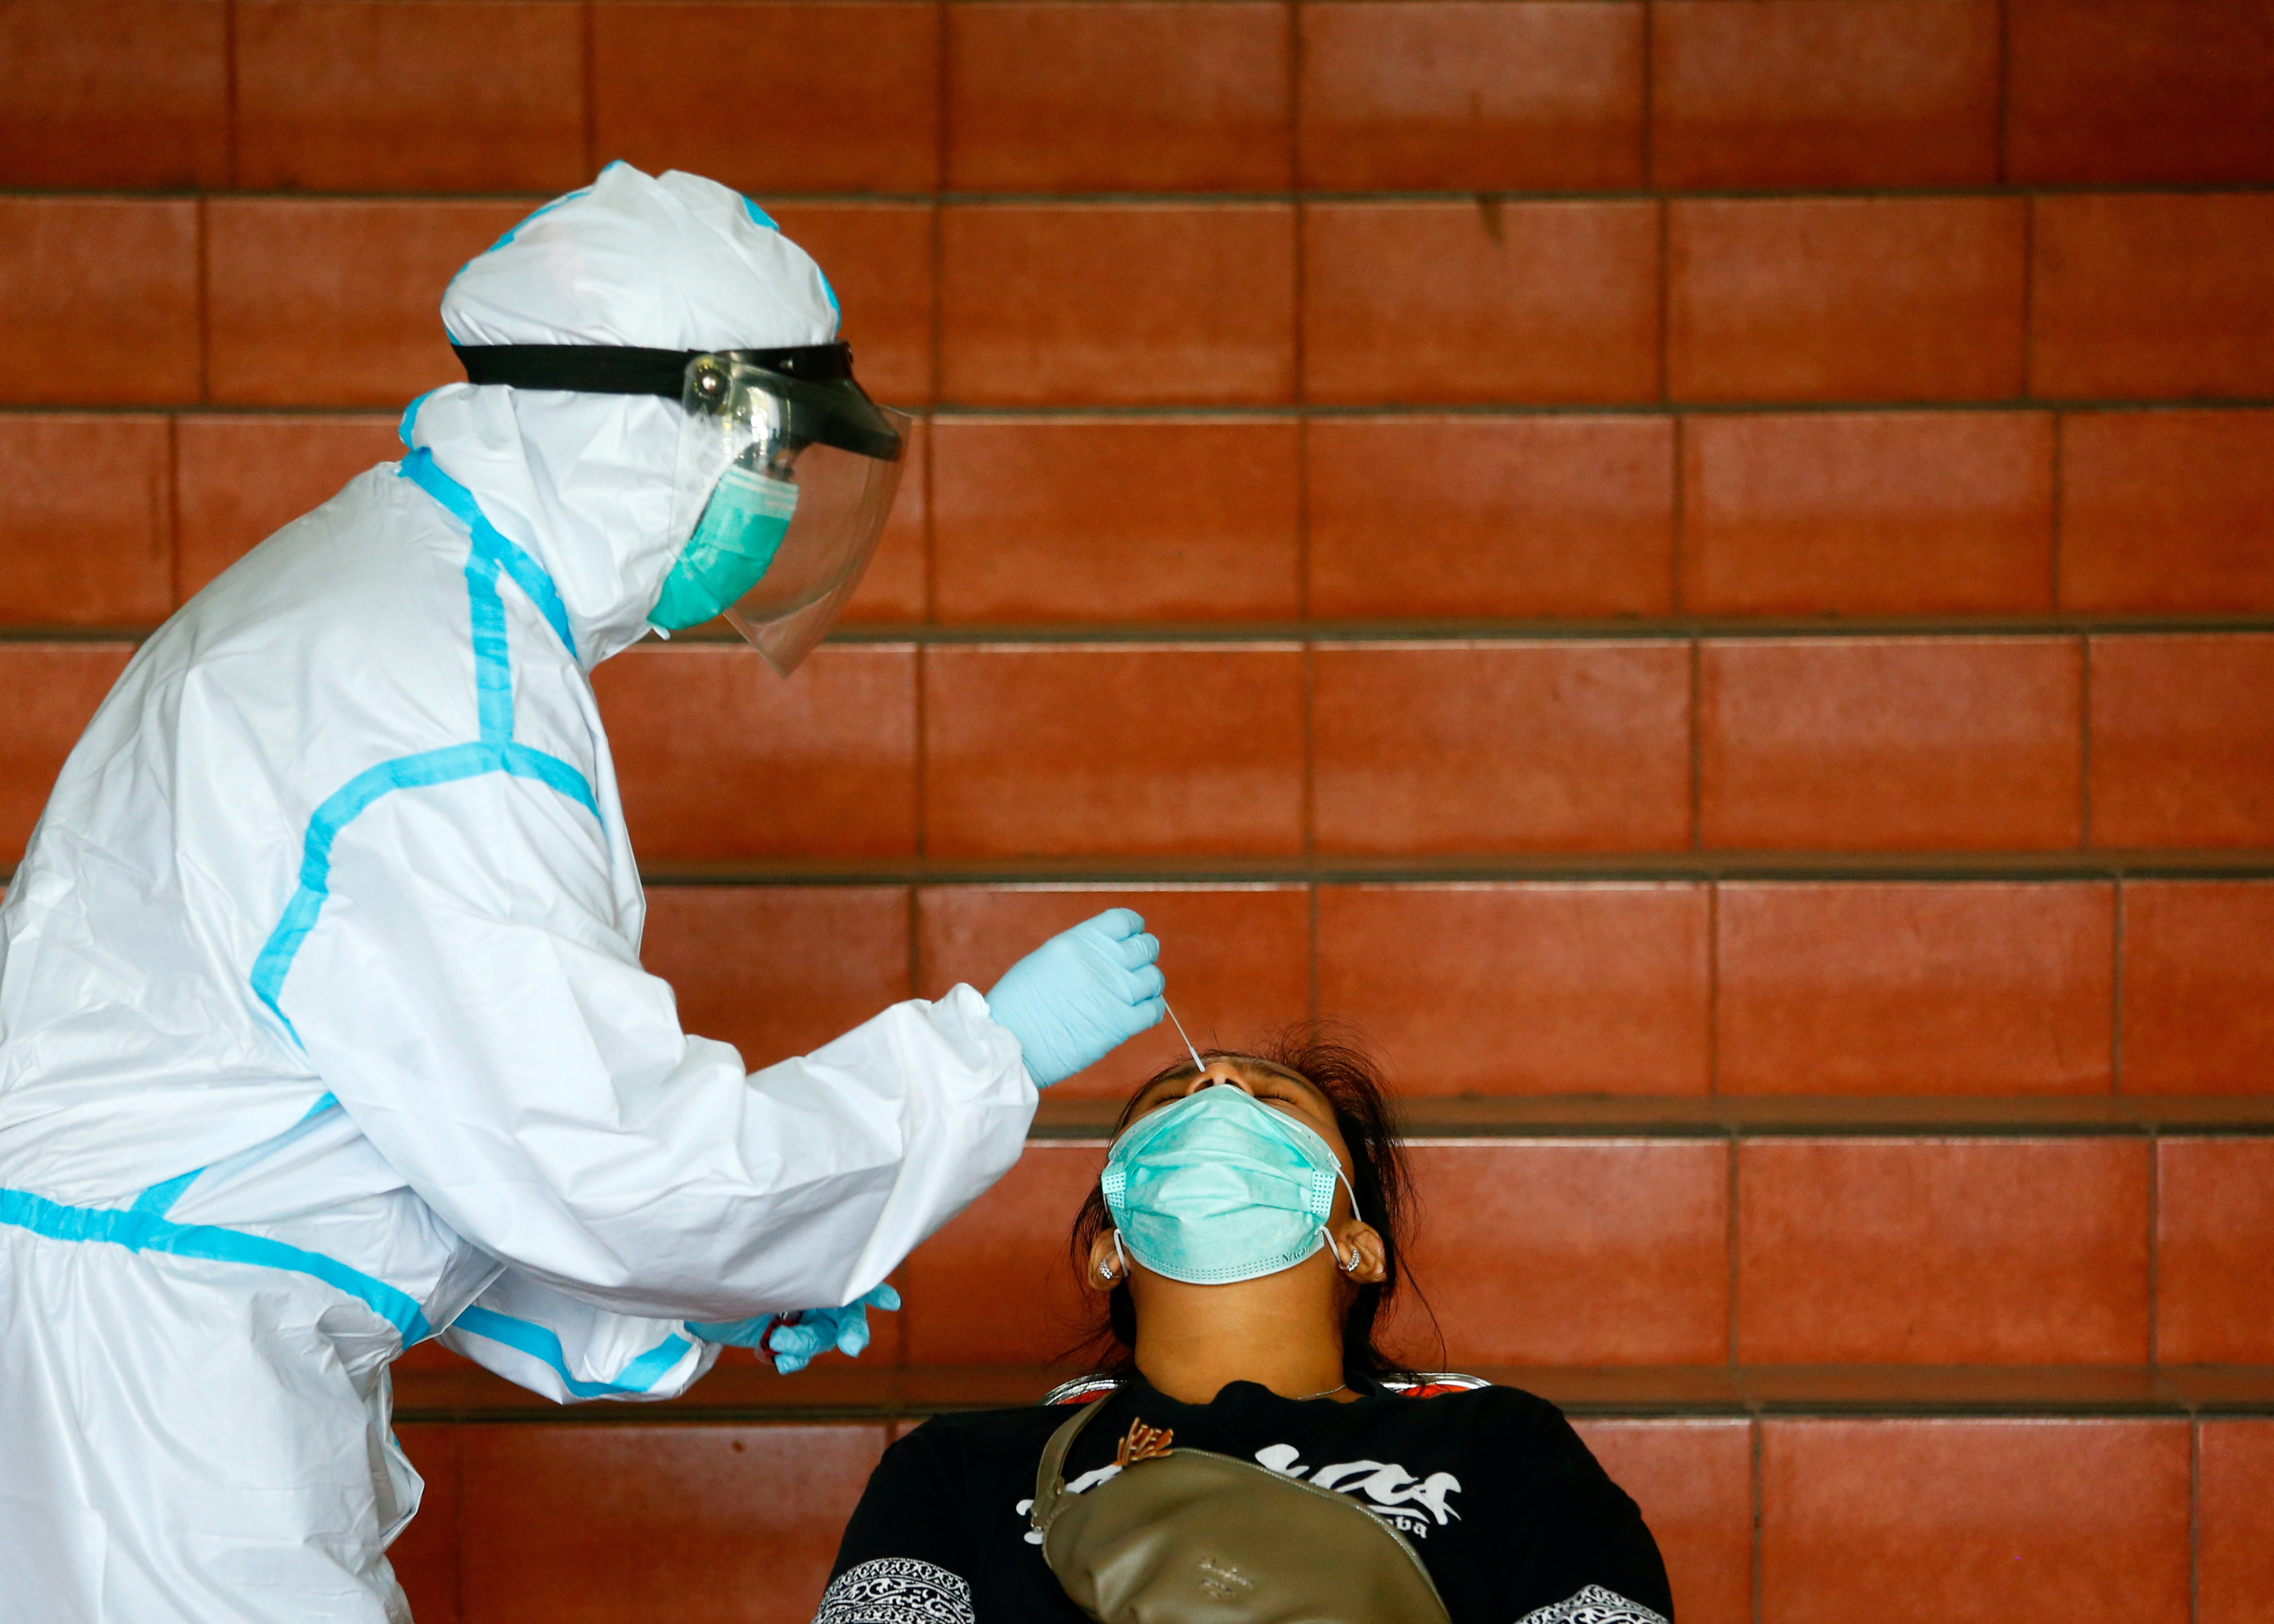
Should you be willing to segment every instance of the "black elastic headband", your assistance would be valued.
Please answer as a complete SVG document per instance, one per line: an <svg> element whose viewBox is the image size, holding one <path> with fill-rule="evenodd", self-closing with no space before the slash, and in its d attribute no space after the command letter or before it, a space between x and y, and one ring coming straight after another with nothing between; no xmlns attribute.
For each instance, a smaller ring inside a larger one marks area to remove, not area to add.
<svg viewBox="0 0 2274 1624"><path fill-rule="evenodd" d="M820 384L844 382L853 378L850 346L842 342L798 347L712 351L659 350L626 346L553 344L459 345L451 345L464 368L470 384L504 385L525 389L620 395L653 395L678 402L683 394L688 366L701 355L716 354L801 381Z"/></svg>

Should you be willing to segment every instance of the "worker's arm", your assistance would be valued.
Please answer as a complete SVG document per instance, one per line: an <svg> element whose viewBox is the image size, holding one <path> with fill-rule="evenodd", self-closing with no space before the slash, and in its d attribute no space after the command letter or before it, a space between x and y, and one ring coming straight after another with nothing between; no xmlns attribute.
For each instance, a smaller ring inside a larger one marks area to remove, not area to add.
<svg viewBox="0 0 2274 1624"><path fill-rule="evenodd" d="M498 774L386 795L335 841L324 907L282 985L280 1004L316 1069L360 1129L447 1223L531 1280L587 1303L636 1316L726 1322L767 1312L849 1302L879 1282L907 1252L990 1184L1019 1155L1036 1098L1015 1040L970 988L896 1005L822 1049L749 1076L730 1046L681 1033L670 987L641 969L609 869L608 846L587 808L538 782Z"/></svg>

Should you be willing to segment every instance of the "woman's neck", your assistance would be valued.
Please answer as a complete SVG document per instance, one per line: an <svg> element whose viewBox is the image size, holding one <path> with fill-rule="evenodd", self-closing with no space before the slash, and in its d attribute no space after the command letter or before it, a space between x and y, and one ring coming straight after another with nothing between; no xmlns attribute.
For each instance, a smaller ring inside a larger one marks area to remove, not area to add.
<svg viewBox="0 0 2274 1624"><path fill-rule="evenodd" d="M1190 1285L1135 1269L1130 1283L1139 1327L1134 1363L1154 1388L1181 1402L1206 1404L1228 1383L1246 1380L1289 1399L1326 1395L1346 1398L1340 1331L1335 1312L1337 1294L1331 1263L1323 1252L1289 1270L1231 1285Z"/></svg>

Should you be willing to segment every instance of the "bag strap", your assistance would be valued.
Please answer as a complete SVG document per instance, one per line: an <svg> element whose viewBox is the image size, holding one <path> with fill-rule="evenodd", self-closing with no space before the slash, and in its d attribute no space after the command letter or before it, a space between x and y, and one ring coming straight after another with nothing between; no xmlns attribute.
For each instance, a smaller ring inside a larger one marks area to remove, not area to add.
<svg viewBox="0 0 2274 1624"><path fill-rule="evenodd" d="M1030 1527L1040 1532L1047 1530L1065 1490L1064 1463L1076 1438L1114 1395L1109 1394L1082 1407L1054 1432L1044 1447L1038 1467L1034 1500L1030 1511Z"/></svg>

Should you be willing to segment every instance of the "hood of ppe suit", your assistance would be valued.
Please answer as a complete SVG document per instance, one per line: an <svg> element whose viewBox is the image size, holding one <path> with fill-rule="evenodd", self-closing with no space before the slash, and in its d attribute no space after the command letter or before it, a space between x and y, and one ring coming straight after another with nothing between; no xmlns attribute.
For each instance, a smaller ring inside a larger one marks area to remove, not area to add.
<svg viewBox="0 0 2274 1624"><path fill-rule="evenodd" d="M449 336L459 344L587 343L689 350L804 346L832 342L838 327L835 300L817 264L735 191L676 170L655 177L617 162L587 188L546 205L457 273L440 309ZM493 525L538 556L560 590L586 669L638 640L682 539L671 534L681 408L660 397L568 393L455 384L425 395L405 413L402 437L471 492Z"/></svg>

